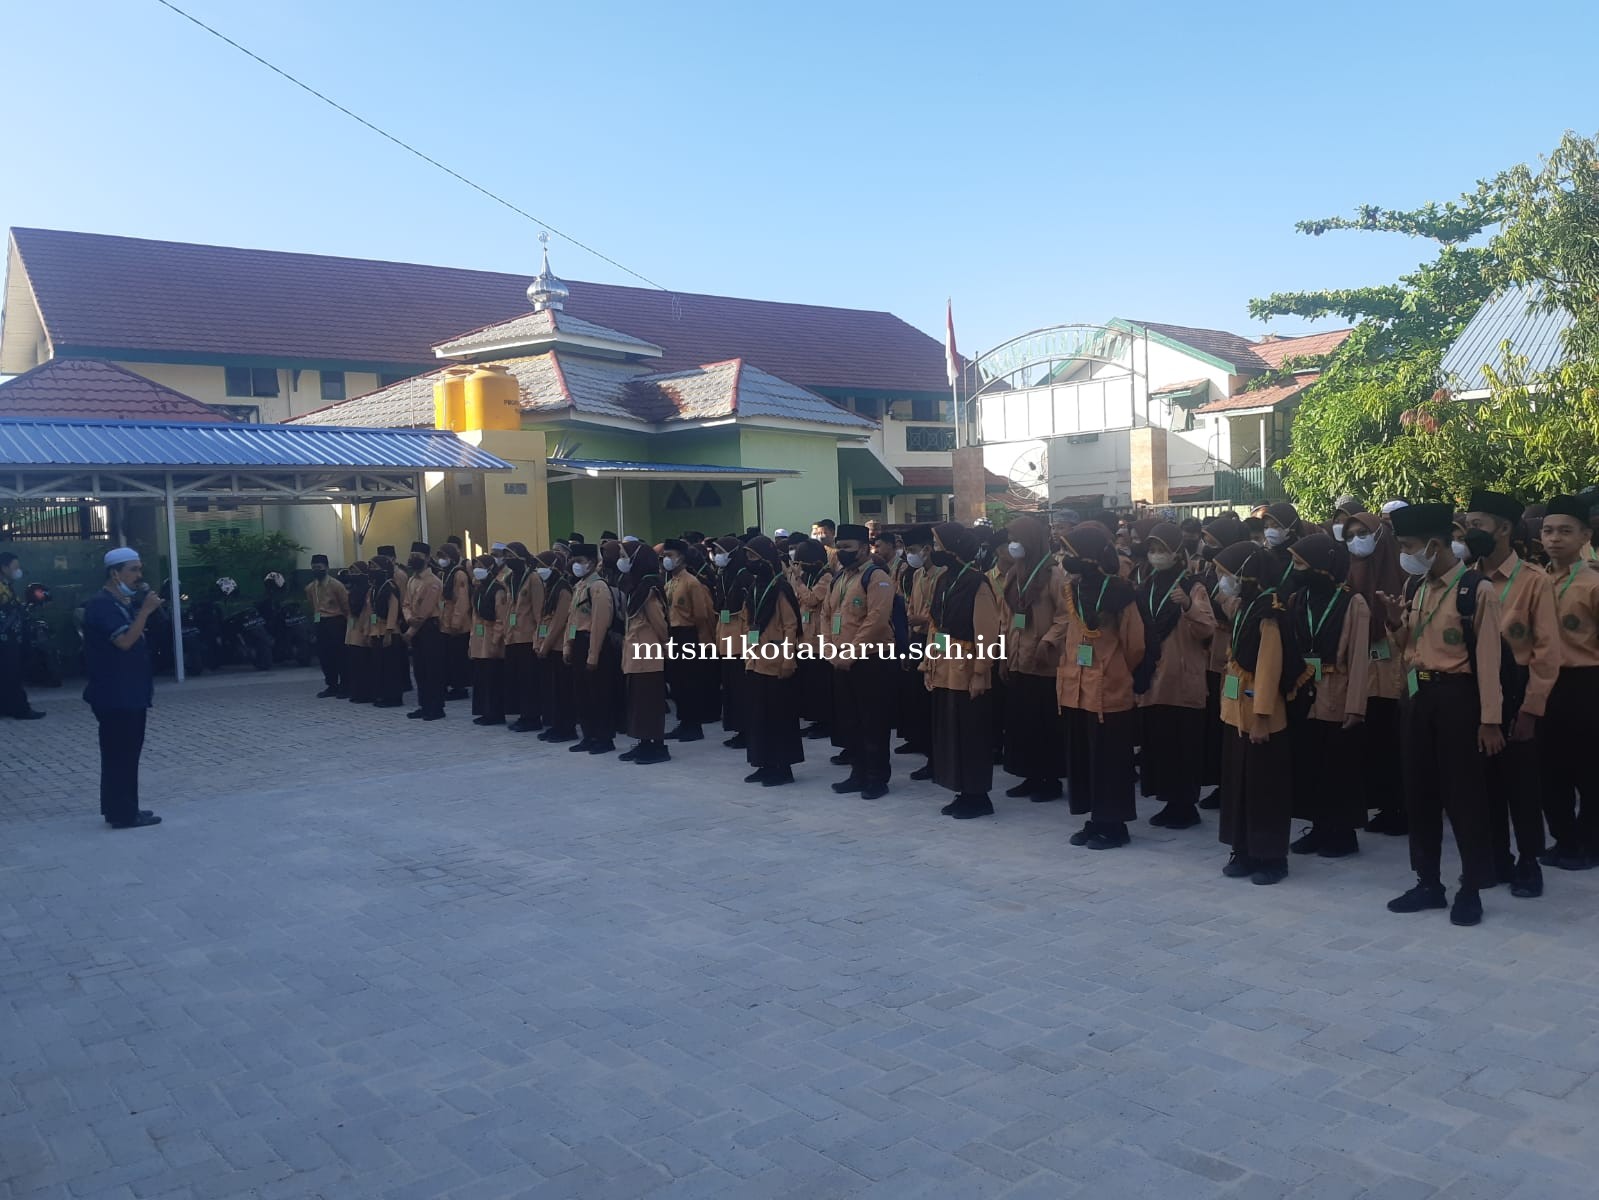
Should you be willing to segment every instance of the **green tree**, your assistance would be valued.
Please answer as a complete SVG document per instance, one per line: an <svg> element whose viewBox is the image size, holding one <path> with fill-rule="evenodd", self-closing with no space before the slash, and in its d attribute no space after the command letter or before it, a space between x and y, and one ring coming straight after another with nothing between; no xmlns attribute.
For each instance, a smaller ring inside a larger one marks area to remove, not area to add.
<svg viewBox="0 0 1599 1200"><path fill-rule="evenodd" d="M207 588L216 578L231 577L238 583L240 596L253 600L259 598L263 591L262 582L269 572L277 571L291 578L299 555L305 548L280 532L274 531L269 533L247 534L217 538L193 548L193 554L207 573L202 586Z"/></svg>

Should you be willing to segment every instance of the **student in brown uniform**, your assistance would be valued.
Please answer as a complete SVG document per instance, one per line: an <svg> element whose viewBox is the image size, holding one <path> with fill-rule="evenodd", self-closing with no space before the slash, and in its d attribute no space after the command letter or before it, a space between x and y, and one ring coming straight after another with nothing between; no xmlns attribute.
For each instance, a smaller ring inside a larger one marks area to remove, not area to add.
<svg viewBox="0 0 1599 1200"><path fill-rule="evenodd" d="M1000 637L1000 606L988 576L974 563L980 547L979 536L959 523L949 522L934 527L935 548L951 555L955 561L938 582L930 611L930 639L921 668L932 696L932 765L934 782L956 796L941 812L960 821L994 814L990 795L993 771L992 720L989 704L993 660L988 653Z"/></svg>
<svg viewBox="0 0 1599 1200"><path fill-rule="evenodd" d="M1558 496L1548 502L1541 528L1541 542L1550 559L1549 574L1552 581L1562 653L1560 672L1537 732L1543 802L1554 844L1543 863L1562 870L1586 870L1599 864L1599 791L1590 799L1593 751L1599 740L1599 571L1591 569L1589 518L1591 497Z"/></svg>
<svg viewBox="0 0 1599 1200"><path fill-rule="evenodd" d="M1352 591L1364 598L1370 611L1368 694L1362 732L1365 752L1354 766L1357 789L1367 809L1377 809L1364 824L1365 831L1402 837L1409 831L1403 808L1403 773L1393 764L1402 763L1400 707L1406 673L1401 654L1388 635L1380 593L1400 595L1406 579L1392 533L1377 514L1360 511L1346 515L1343 528L1345 545L1350 556L1348 581Z"/></svg>
<svg viewBox="0 0 1599 1200"><path fill-rule="evenodd" d="M568 750L575 753L605 754L614 751L614 678L620 665L608 646L608 635L613 624L614 604L610 589L594 570L599 560L598 547L588 544L569 546L572 573L577 582L574 587L563 657L574 673L575 703L583 737Z"/></svg>
<svg viewBox="0 0 1599 1200"><path fill-rule="evenodd" d="M544 586L544 600L535 633L535 653L539 661L541 687L540 706L546 727L538 736L541 741L564 743L577 741L575 695L571 668L563 658L573 593L572 581L567 573L565 555L550 549L536 556L535 574Z"/></svg>
<svg viewBox="0 0 1599 1200"><path fill-rule="evenodd" d="M1222 801L1219 840L1232 851L1222 873L1231 878L1249 877L1257 885L1274 885L1286 878L1291 818L1292 769L1287 707L1308 677L1287 623L1290 616L1278 590L1279 560L1269 549L1246 541L1231 545L1216 556L1219 594L1236 602L1227 675L1223 679L1222 719L1229 728L1224 735Z"/></svg>
<svg viewBox="0 0 1599 1200"><path fill-rule="evenodd" d="M468 644L473 622L470 571L464 564L460 547L448 541L440 550L443 605L441 616L441 630L445 639L446 671L446 700L469 699L470 671Z"/></svg>
<svg viewBox="0 0 1599 1200"><path fill-rule="evenodd" d="M696 741L703 739L703 723L719 719L719 664L703 656L713 647L716 618L710 589L691 571L689 546L681 539L666 539L657 549L664 578L670 641L677 652L665 664L665 682L676 711L676 726L664 735L667 740Z"/></svg>
<svg viewBox="0 0 1599 1200"><path fill-rule="evenodd" d="M897 667L891 627L894 587L886 572L872 569L868 579L867 532L861 525L847 524L837 526L836 551L840 572L828 590L828 626L835 683L834 702L834 737L844 741L844 751L831 761L851 767L849 777L831 786L839 794L859 792L864 800L885 796L891 775L890 740L893 689Z"/></svg>
<svg viewBox="0 0 1599 1200"><path fill-rule="evenodd" d="M324 680L324 689L316 695L318 699L348 696L348 685L342 674L342 659L350 612L348 592L342 583L329 575L329 561L327 555L317 554L311 557L312 582L305 589L307 608L312 614L317 656Z"/></svg>
<svg viewBox="0 0 1599 1200"><path fill-rule="evenodd" d="M1248 540L1248 535L1236 514L1227 512L1217 515L1202 527L1197 570L1209 596L1216 624L1209 647L1206 668L1206 699L1204 745L1201 763L1201 786L1212 789L1199 800L1197 807L1203 810L1219 810L1221 802L1222 756L1226 727L1221 719L1221 689L1229 658L1231 620L1237 610L1234 602L1218 595L1215 556L1227 546Z"/></svg>
<svg viewBox="0 0 1599 1200"><path fill-rule="evenodd" d="M402 636L404 628L401 593L395 581L395 564L390 556L379 554L370 563L369 574L373 576L375 586L369 621L369 640L376 648L374 708L395 708L403 706L403 696L409 680L408 656Z"/></svg>
<svg viewBox="0 0 1599 1200"><path fill-rule="evenodd" d="M506 723L503 706L505 641L511 607L510 590L492 555L481 555L474 562L472 573L474 582L473 625L469 638L469 654L473 667L472 689L474 704L479 710L472 723L484 726L497 726Z"/></svg>
<svg viewBox="0 0 1599 1200"><path fill-rule="evenodd" d="M537 655L538 629L545 599L545 584L535 569L536 561L522 542L512 542L507 546L512 555L512 604L506 638L507 694L514 698L519 719L508 727L510 731L520 733L540 731L543 727L541 660Z"/></svg>
<svg viewBox="0 0 1599 1200"><path fill-rule="evenodd" d="M722 744L729 749L746 749L745 722L748 707L746 673L741 655L749 625L750 581L741 542L735 535L729 534L715 540L712 561L717 573L717 585L714 595L717 612L715 638L720 671L721 717L724 731L731 734Z"/></svg>
<svg viewBox="0 0 1599 1200"><path fill-rule="evenodd" d="M1067 578L1049 550L1049 529L1036 517L1018 516L1009 523L1003 601L1009 618L1003 631L1006 651L1004 770L1022 781L1004 793L1009 797L1044 802L1061 799L1067 767L1066 726L1056 694L1056 679L1065 629L1062 604Z"/></svg>
<svg viewBox="0 0 1599 1200"><path fill-rule="evenodd" d="M1083 522L1067 536L1061 565L1070 577L1063 594L1065 627L1057 679L1057 700L1066 713L1070 811L1090 817L1081 830L1071 836L1071 844L1101 850L1124 846L1131 840L1126 825L1136 819L1133 759L1134 715L1133 673L1144 657L1144 629L1132 585L1120 576L1121 562L1107 529L1095 522Z"/></svg>
<svg viewBox="0 0 1599 1200"><path fill-rule="evenodd" d="M1501 639L1498 588L1455 558L1450 546L1453 507L1446 504L1415 504L1393 511L1391 520L1405 569L1412 577L1409 600L1384 594L1385 618L1394 643L1402 648L1407 669L1403 735L1411 865L1417 876L1416 886L1388 903L1390 912L1409 913L1449 906L1441 874L1443 819L1447 813L1462 862L1461 884L1449 916L1456 925L1476 925L1483 915L1479 889L1494 886L1496 875L1489 832L1484 759L1500 753L1504 746L1500 676ZM1466 629L1461 604L1470 608L1471 629Z"/></svg>
<svg viewBox="0 0 1599 1200"><path fill-rule="evenodd" d="M664 740L666 708L665 650L670 637L660 560L652 548L641 544L630 544L625 570L618 564L621 587L628 608L621 667L627 691L626 733L637 740L636 745L618 757L644 766L671 760Z"/></svg>
<svg viewBox="0 0 1599 1200"><path fill-rule="evenodd" d="M418 707L406 715L411 719L436 720L445 717L446 668L444 638L440 624L442 608L442 580L431 570L430 550L413 551L408 564L410 576L407 585L410 616L405 634L413 658Z"/></svg>
<svg viewBox="0 0 1599 1200"><path fill-rule="evenodd" d="M1357 830L1365 824L1367 799L1358 767L1365 758L1364 721L1369 689L1371 620L1367 600L1347 586L1349 555L1345 545L1324 532L1300 539L1292 548L1294 568L1290 624L1314 685L1314 698L1305 717L1290 724L1290 741L1294 771L1294 817L1311 822L1310 829L1290 845L1291 852L1338 859L1359 851Z"/></svg>
<svg viewBox="0 0 1599 1200"><path fill-rule="evenodd" d="M773 787L794 782L792 767L804 760L799 724L795 652L800 636L800 606L787 574L783 571L780 550L771 539L758 535L750 538L745 548L751 584L751 616L743 664L749 676L746 686L749 706L747 762L755 770L743 781Z"/></svg>
<svg viewBox="0 0 1599 1200"><path fill-rule="evenodd" d="M1190 572L1182 550L1182 532L1173 522L1159 522L1150 529L1145 539L1146 576L1137 588L1137 601L1146 623L1146 654L1134 681L1142 723L1142 791L1163 805L1148 821L1152 825L1184 830L1200 823L1198 803L1203 774L1207 663L1217 621L1201 578Z"/></svg>
<svg viewBox="0 0 1599 1200"><path fill-rule="evenodd" d="M350 615L344 641L345 654L341 677L345 684L348 699L351 703L370 704L376 699L370 625L372 591L365 563L356 562L344 572L344 583L347 590Z"/></svg>
<svg viewBox="0 0 1599 1200"><path fill-rule="evenodd" d="M933 542L932 525L912 527L903 537L905 549L904 566L897 583L905 607L910 646L925 645L928 634L932 596L940 569L932 564ZM931 750L932 708L931 699L917 659L908 656L899 673L898 722L902 743L894 753L930 756Z"/></svg>
<svg viewBox="0 0 1599 1200"><path fill-rule="evenodd" d="M828 567L827 549L821 543L807 537L794 544L791 582L800 611L800 631L798 643L805 647L798 660L795 674L799 713L803 720L810 722L801 732L801 737L810 741L832 737L834 672L822 649L827 640L827 599L834 578Z"/></svg>

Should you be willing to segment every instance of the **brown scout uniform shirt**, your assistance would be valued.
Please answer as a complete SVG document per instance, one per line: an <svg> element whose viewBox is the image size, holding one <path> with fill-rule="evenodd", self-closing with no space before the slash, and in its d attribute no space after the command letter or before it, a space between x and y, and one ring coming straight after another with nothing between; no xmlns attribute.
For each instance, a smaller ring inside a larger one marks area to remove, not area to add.
<svg viewBox="0 0 1599 1200"><path fill-rule="evenodd" d="M1461 568L1457 567L1442 579L1428 579L1416 591L1406 611L1405 622L1393 639L1402 646L1406 668L1445 674L1470 674L1471 664L1459 617L1455 584ZM1480 724L1499 726L1502 722L1502 698L1499 680L1501 646L1499 590L1490 579L1479 584L1475 617L1476 670L1481 709Z"/></svg>
<svg viewBox="0 0 1599 1200"><path fill-rule="evenodd" d="M820 647L827 638L825 618L828 594L833 578L825 569L818 574L814 585L807 586L797 571L791 581L800 609L799 634L796 641L811 647L811 653L819 658Z"/></svg>
<svg viewBox="0 0 1599 1200"><path fill-rule="evenodd" d="M1217 622L1207 591L1201 583L1191 589L1189 607L1181 615L1172 631L1163 644L1155 672L1148 691L1138 698L1139 707L1157 705L1201 710L1207 703L1206 673ZM1164 599L1158 594L1152 594L1147 582L1139 587L1148 599L1152 609L1177 604L1180 587Z"/></svg>
<svg viewBox="0 0 1599 1200"><path fill-rule="evenodd" d="M1499 566L1486 573L1500 600L1500 623L1505 641L1518 665L1528 669L1528 678L1522 710L1534 716L1542 716L1561 665L1561 640L1554 600L1554 585L1550 576L1512 551Z"/></svg>
<svg viewBox="0 0 1599 1200"><path fill-rule="evenodd" d="M665 672L664 655L640 649L645 646L661 646L670 640L665 606L659 596L651 594L638 612L628 615L623 641L622 674L627 675Z"/></svg>
<svg viewBox="0 0 1599 1200"><path fill-rule="evenodd" d="M469 634L473 627L471 584L470 573L463 567L457 565L446 573L446 581L451 574L455 574L453 598L444 600L441 627L445 633L454 635Z"/></svg>
<svg viewBox="0 0 1599 1200"><path fill-rule="evenodd" d="M1040 569L1046 580L1037 600L1023 611L1013 613L1003 623L1002 633L1006 640L1007 669L1010 673L1054 678L1058 674L1062 642L1067 632L1066 610L1062 602L1067 581L1065 573L1059 566L1046 560L1047 565ZM1028 581L1023 577L1018 579L1019 587Z"/></svg>
<svg viewBox="0 0 1599 1200"><path fill-rule="evenodd" d="M474 622L469 638L468 652L471 659L495 659L504 657L504 648L511 603L509 589L503 582L491 577L483 582L482 587L494 589L494 615L491 620L477 614L474 602Z"/></svg>
<svg viewBox="0 0 1599 1200"><path fill-rule="evenodd" d="M978 696L987 692L992 685L994 660L980 656L1001 637L1003 604L996 597L991 580L985 575L985 586L979 588L974 599L972 615L974 638L971 642L949 638L946 647L935 623L931 628L929 640L930 652L920 665L928 690L948 690Z"/></svg>
<svg viewBox="0 0 1599 1200"><path fill-rule="evenodd" d="M1351 594L1345 613L1335 663L1322 663L1322 673L1309 716L1314 719L1341 724L1347 718L1353 716L1364 718L1370 691L1370 679L1373 663L1370 652L1370 608L1362 595Z"/></svg>
<svg viewBox="0 0 1599 1200"><path fill-rule="evenodd" d="M372 592L368 590L367 608L359 615L352 613L347 625L344 644L348 646L364 647L368 645L370 637L370 608ZM348 606L348 589L346 589L346 602Z"/></svg>
<svg viewBox="0 0 1599 1200"><path fill-rule="evenodd" d="M609 585L594 571L576 583L570 608L563 655L566 662L575 664L572 645L578 632L590 632L590 637L586 664L596 667L601 659L605 635L609 632L613 618L613 603Z"/></svg>
<svg viewBox="0 0 1599 1200"><path fill-rule="evenodd" d="M763 630L753 629L753 613L751 634L755 637L744 660L745 669L756 674L777 678L787 678L793 675L798 665L793 646L800 640L800 624L791 605L781 597L777 601L775 614ZM772 651L769 658L760 654L759 646L779 645L780 650ZM1599 572L1595 572L1595 579L1599 582Z"/></svg>
<svg viewBox="0 0 1599 1200"><path fill-rule="evenodd" d="M344 584L330 575L322 580L314 580L306 586L305 593L308 607L313 614L313 623L325 618L349 617L350 611L348 591Z"/></svg>
<svg viewBox="0 0 1599 1200"><path fill-rule="evenodd" d="M1561 572L1552 565L1550 571L1561 643L1561 668L1599 668L1599 572L1588 567L1586 559L1579 559L1568 572Z"/></svg>
<svg viewBox="0 0 1599 1200"><path fill-rule="evenodd" d="M424 621L441 616L442 582L431 569L424 569L407 582L407 601L405 607L412 628L420 627Z"/></svg>
<svg viewBox="0 0 1599 1200"><path fill-rule="evenodd" d="M514 584L512 578L508 573L506 583L514 588L506 636L506 645L534 644L537 640L537 628L542 612L545 596L544 584L538 577L534 569L530 567L525 572L519 586Z"/></svg>
<svg viewBox="0 0 1599 1200"><path fill-rule="evenodd" d="M859 564L835 578L829 589L826 610L826 635L835 652L847 644L857 647L850 658L834 657L831 661L836 669L848 670L855 660L865 657L880 657L877 647L892 647L892 607L895 589L888 572L878 569L873 571L869 589L861 584L867 567Z"/></svg>
<svg viewBox="0 0 1599 1200"><path fill-rule="evenodd" d="M699 644L710 644L714 639L716 614L712 609L711 593L705 584L684 567L680 567L669 578L664 588L667 600L667 616L669 628L694 628Z"/></svg>
<svg viewBox="0 0 1599 1200"><path fill-rule="evenodd" d="M1130 710L1135 706L1132 673L1143 660L1145 649L1142 617L1135 602L1127 604L1112 620L1101 617L1098 630L1088 630L1077 610L1064 611L1065 629L1061 642L1062 651L1057 676L1057 698L1061 706L1103 714ZM1061 608L1068 610L1067 597L1063 591Z"/></svg>
<svg viewBox="0 0 1599 1200"><path fill-rule="evenodd" d="M564 651L573 593L572 589L564 588L557 597L552 611L547 615L539 615L535 635L536 654L540 657L547 657L552 654L561 655ZM548 589L551 583L545 583L545 602L548 603Z"/></svg>
<svg viewBox="0 0 1599 1200"><path fill-rule="evenodd" d="M1246 734L1252 731L1255 717L1267 717L1267 731L1271 734L1281 733L1287 726L1286 707L1281 691L1281 679L1283 667L1283 645L1278 621L1262 622L1255 672L1251 673L1230 658L1222 692L1220 715L1224 723ZM1237 678L1236 687L1228 687L1227 680ZM1237 693L1229 698L1228 691Z"/></svg>

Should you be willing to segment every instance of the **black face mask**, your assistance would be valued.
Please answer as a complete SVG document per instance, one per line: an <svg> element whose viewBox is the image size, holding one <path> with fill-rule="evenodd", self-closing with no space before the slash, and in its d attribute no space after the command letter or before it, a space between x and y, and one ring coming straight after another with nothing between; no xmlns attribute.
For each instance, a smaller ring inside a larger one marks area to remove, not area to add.
<svg viewBox="0 0 1599 1200"><path fill-rule="evenodd" d="M840 565L846 569L854 567L860 561L860 552L857 550L837 550L837 555Z"/></svg>
<svg viewBox="0 0 1599 1200"><path fill-rule="evenodd" d="M1067 555L1062 558L1062 567L1067 573L1080 575L1087 574L1098 570L1098 564L1076 556Z"/></svg>
<svg viewBox="0 0 1599 1200"><path fill-rule="evenodd" d="M325 567L314 567L311 572L316 579L320 580L326 577L329 570Z"/></svg>
<svg viewBox="0 0 1599 1200"><path fill-rule="evenodd" d="M1211 562L1219 552L1219 548L1208 544L1201 545L1199 553L1203 561L1207 562Z"/></svg>
<svg viewBox="0 0 1599 1200"><path fill-rule="evenodd" d="M419 556L414 556L407 561L406 568L412 575L420 573L426 564L424 559Z"/></svg>
<svg viewBox="0 0 1599 1200"><path fill-rule="evenodd" d="M954 554L944 550L934 550L931 556L932 565L942 568L954 568L960 565L959 561Z"/></svg>
<svg viewBox="0 0 1599 1200"><path fill-rule="evenodd" d="M1487 556L1493 552L1497 545L1497 541L1494 535L1484 530L1473 529L1466 532L1462 539L1468 551L1468 559L1473 562Z"/></svg>

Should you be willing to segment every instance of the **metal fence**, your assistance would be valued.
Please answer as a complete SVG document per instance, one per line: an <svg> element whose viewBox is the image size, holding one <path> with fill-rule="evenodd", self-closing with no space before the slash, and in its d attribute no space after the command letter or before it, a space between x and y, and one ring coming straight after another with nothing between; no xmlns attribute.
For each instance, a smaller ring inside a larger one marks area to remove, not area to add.
<svg viewBox="0 0 1599 1200"><path fill-rule="evenodd" d="M23 506L0 506L0 541L91 540L107 539L110 534L105 506L72 504L47 504Z"/></svg>

